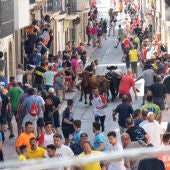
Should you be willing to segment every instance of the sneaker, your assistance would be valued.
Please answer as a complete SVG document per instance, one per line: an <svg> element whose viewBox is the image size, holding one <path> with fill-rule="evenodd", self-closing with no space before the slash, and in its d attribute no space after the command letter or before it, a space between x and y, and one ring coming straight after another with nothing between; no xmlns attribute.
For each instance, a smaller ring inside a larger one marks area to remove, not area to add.
<svg viewBox="0 0 170 170"><path fill-rule="evenodd" d="M9 139L13 138L14 136L15 138L14 134L10 134Z"/></svg>

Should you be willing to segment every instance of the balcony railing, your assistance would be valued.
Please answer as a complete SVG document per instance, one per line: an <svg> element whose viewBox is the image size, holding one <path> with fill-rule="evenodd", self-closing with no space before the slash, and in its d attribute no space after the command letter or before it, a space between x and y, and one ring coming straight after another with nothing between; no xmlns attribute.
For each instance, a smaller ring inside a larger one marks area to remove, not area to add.
<svg viewBox="0 0 170 170"><path fill-rule="evenodd" d="M29 0L30 5L31 4L34 4L35 2L35 0Z"/></svg>
<svg viewBox="0 0 170 170"><path fill-rule="evenodd" d="M58 11L62 11L62 4L61 0L46 0L46 2L44 8L44 12L51 13L57 12Z"/></svg>

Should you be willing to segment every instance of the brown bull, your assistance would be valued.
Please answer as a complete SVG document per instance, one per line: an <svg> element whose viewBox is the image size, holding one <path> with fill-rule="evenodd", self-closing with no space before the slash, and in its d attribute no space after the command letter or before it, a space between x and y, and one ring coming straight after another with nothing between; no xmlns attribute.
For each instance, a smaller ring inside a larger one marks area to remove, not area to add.
<svg viewBox="0 0 170 170"><path fill-rule="evenodd" d="M109 81L103 76L94 76L90 73L88 71L84 71L80 74L80 78L81 77L83 78L81 84L81 96L79 101L82 101L83 94L84 94L85 102L86 105L87 103L87 94L91 95L89 97L90 101L90 105L92 104L91 102L93 94L93 89L95 88L99 88L100 93L102 93L103 95L103 93L107 96L108 96L108 92L110 83L110 81Z"/></svg>

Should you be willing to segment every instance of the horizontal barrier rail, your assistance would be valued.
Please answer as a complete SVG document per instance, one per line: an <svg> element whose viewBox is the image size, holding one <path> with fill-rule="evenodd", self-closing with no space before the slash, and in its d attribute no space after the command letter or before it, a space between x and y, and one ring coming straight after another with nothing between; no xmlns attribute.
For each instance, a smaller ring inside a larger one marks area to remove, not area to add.
<svg viewBox="0 0 170 170"><path fill-rule="evenodd" d="M124 158L129 157L127 158L134 157L149 156L151 157L157 154L165 154L169 153L170 155L170 147L166 147L162 148L163 147L158 148L150 147L149 148L145 147L147 148L133 149L129 149L125 150L122 152L104 152L101 154L95 155L95 154L85 157L77 157L61 159L55 158L51 159L31 160L23 162L17 161L18 160L7 161L0 163L0 169L9 170L16 170L14 169L23 170L27 170L27 169L31 170L47 169L60 167L71 166L75 166L73 165L80 166L89 163L105 160L111 160L113 161L123 157Z"/></svg>

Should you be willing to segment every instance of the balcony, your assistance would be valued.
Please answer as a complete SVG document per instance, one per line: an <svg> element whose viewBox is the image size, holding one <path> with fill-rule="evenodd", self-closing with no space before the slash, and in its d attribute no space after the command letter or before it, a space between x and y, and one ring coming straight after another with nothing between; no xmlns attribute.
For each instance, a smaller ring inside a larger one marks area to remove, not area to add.
<svg viewBox="0 0 170 170"><path fill-rule="evenodd" d="M46 0L45 2L44 9L44 13L53 13L58 11L62 11L62 1L60 0Z"/></svg>

